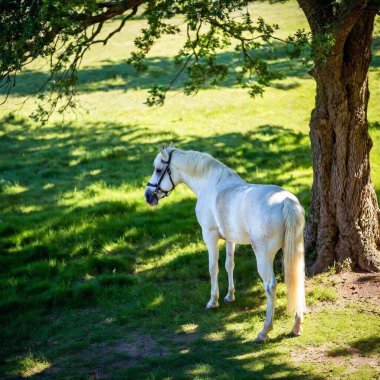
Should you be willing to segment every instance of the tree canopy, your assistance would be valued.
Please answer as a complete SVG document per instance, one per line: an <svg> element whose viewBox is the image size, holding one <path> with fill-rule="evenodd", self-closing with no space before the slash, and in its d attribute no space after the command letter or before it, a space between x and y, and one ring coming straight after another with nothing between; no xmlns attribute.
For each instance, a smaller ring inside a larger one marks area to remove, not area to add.
<svg viewBox="0 0 380 380"><path fill-rule="evenodd" d="M45 58L48 63L50 75L42 87L35 91L41 102L34 116L45 121L56 107L61 113L68 107L75 107L74 97L78 78L78 69L87 50L95 44L106 44L112 36L121 30L127 21L139 12L147 21L146 27L141 30L141 35L135 39L135 49L130 52L129 62L139 70L145 70L144 59L156 41L164 35L179 33L178 19L174 23L173 18L179 15L183 17L186 28L186 39L175 58L178 69L170 83L164 86L152 85L147 105L163 104L166 93L180 77L185 77L184 92L190 94L197 92L199 88L206 84L217 84L233 72L236 82L247 88L251 97L261 94L272 79L281 77L281 73L271 70L268 59L273 58L273 41L280 40L291 57L298 57L310 41L310 34L300 29L283 41L274 35L279 25L266 23L262 18L253 19L250 12L250 2L243 0L217 1L153 1L135 0L103 2L94 0L78 1L45 1L26 0L22 1L1 1L0 14L0 84L8 94L17 82L17 76L23 68L37 58ZM233 67L217 60L217 52L226 47L233 47L236 55ZM116 17L119 24L107 36L101 33L105 22ZM49 107L42 107L46 100Z"/></svg>

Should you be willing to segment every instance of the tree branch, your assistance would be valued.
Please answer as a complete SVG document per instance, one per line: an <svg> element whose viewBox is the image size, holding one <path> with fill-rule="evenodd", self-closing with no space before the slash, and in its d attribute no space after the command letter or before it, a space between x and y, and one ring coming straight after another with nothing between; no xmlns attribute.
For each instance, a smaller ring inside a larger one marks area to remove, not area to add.
<svg viewBox="0 0 380 380"><path fill-rule="evenodd" d="M136 9L135 13L133 15L137 12L137 9L142 3L146 2L146 0L126 0L128 1L114 2L102 2L97 4L99 8L107 8L106 12L96 15L92 16L84 14L78 14L76 17L78 20L83 21L83 26L87 27L88 26L109 20L116 16L120 15L127 11L132 9Z"/></svg>

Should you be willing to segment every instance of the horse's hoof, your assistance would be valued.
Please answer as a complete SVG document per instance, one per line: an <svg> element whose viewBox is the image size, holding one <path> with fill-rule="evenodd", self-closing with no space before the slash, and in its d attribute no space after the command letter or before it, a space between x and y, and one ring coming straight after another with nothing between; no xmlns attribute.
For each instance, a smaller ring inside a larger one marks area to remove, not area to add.
<svg viewBox="0 0 380 380"><path fill-rule="evenodd" d="M297 337L297 336L301 336L303 331L301 326L297 327L293 327L292 332L291 330L291 335Z"/></svg>
<svg viewBox="0 0 380 380"><path fill-rule="evenodd" d="M235 297L233 296L234 297L229 297L229 295L227 295L224 297L224 301L227 303L231 303L235 301Z"/></svg>
<svg viewBox="0 0 380 380"><path fill-rule="evenodd" d="M219 303L212 303L208 302L206 306L206 310L208 310L215 309L219 307Z"/></svg>
<svg viewBox="0 0 380 380"><path fill-rule="evenodd" d="M253 341L256 343L262 343L268 340L269 339L268 335L266 335L259 333L255 340Z"/></svg>

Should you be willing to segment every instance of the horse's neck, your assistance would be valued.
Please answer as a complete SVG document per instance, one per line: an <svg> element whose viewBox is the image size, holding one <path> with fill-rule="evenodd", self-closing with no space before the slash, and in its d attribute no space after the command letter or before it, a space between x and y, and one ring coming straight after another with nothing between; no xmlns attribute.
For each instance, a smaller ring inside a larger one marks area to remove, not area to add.
<svg viewBox="0 0 380 380"><path fill-rule="evenodd" d="M194 176L189 174L185 171L182 171L181 176L182 181L199 197L202 193L210 184L209 178L203 177Z"/></svg>
<svg viewBox="0 0 380 380"><path fill-rule="evenodd" d="M198 197L203 193L208 192L213 189L217 186L221 186L224 181L220 182L220 177L225 175L228 173L217 173L213 174L208 173L203 176L196 176L190 173L194 172L191 167L186 167L185 165L181 165L180 171L181 173L181 178L182 182L186 184ZM237 176L232 178L231 177L231 181L243 181Z"/></svg>

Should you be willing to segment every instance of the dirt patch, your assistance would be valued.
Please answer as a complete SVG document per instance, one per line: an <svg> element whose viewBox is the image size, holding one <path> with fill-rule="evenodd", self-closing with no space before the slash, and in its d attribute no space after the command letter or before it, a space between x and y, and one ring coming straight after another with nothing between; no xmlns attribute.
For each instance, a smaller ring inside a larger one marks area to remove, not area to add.
<svg viewBox="0 0 380 380"><path fill-rule="evenodd" d="M119 358L115 361L114 365L121 366L125 368L137 365L143 359L149 357L164 357L169 355L174 351L179 351L188 350L192 342L197 338L197 334L193 333L163 334L159 337L148 334L133 332L125 339L116 342L104 344L93 344L87 349L76 353L85 360L102 358L102 361L115 357ZM125 359L120 359L120 354L125 357Z"/></svg>
<svg viewBox="0 0 380 380"><path fill-rule="evenodd" d="M313 363L325 363L330 358L329 353L328 347L325 345L321 346L309 346L303 350L292 351L290 355L295 362L298 363L308 362ZM333 358L336 364L342 365L344 363L344 359L334 356Z"/></svg>
<svg viewBox="0 0 380 380"><path fill-rule="evenodd" d="M367 311L380 314L380 274L374 273L362 273L344 272L346 273L334 274L324 274L310 278L306 282L306 291L309 292L318 287L325 287L333 289L337 293L338 298L334 303L335 305L344 307L347 304L353 302L361 304ZM315 311L323 308L326 301L321 301L311 307L308 309ZM327 303L331 303L331 301L327 301Z"/></svg>
<svg viewBox="0 0 380 380"><path fill-rule="evenodd" d="M109 370L119 368L124 369L144 364L144 358L165 357L171 354L180 352L186 354L191 348L191 343L200 336L193 330L184 332L180 331L173 333L164 332L158 336L136 332L131 333L125 339L110 343L95 344L91 344L84 349L79 350L72 354L72 359L79 367L78 360L82 363L82 371L88 373L90 379L97 380L107 379ZM67 370L68 362L69 357L65 357L64 360L58 361L44 372L47 376L51 376L63 373ZM88 364L90 362L97 362L96 368Z"/></svg>
<svg viewBox="0 0 380 380"><path fill-rule="evenodd" d="M348 272L337 275L333 275L333 279L335 282L335 288L342 299L349 301L356 301L369 303L380 307L380 274L374 273L356 273Z"/></svg>
<svg viewBox="0 0 380 380"><path fill-rule="evenodd" d="M360 367L365 365L373 367L380 375L380 364L378 356L365 356L356 348L350 345L345 345L335 346L330 344L326 344L321 346L309 346L300 350L293 351L290 355L294 362L299 363L303 363L307 362L326 366L328 369L334 366L346 367L344 374L354 373Z"/></svg>
<svg viewBox="0 0 380 380"><path fill-rule="evenodd" d="M135 333L129 337L128 341L121 341L117 342L115 346L108 346L106 349L108 353L114 352L115 353L120 353L127 354L129 357L134 358L155 357L156 356L162 357L167 355L169 351L167 347L160 345L151 335L147 334L139 334Z"/></svg>
<svg viewBox="0 0 380 380"><path fill-rule="evenodd" d="M162 334L162 341L157 341L153 335L133 333L126 341L120 341L115 345L106 347L108 353L114 352L127 354L130 358L161 357L169 355L171 351L181 351L189 348L190 344L199 336L194 333L185 333L181 333L168 335Z"/></svg>
<svg viewBox="0 0 380 380"><path fill-rule="evenodd" d="M332 372L334 367L339 367L342 372L340 376L345 376L355 372L361 367L368 366L374 368L377 373L380 374L380 362L378 350L374 349L378 341L379 337L371 337L368 342L366 339L353 342L352 344L336 344L330 343L319 346L309 346L297 349L290 354L293 361L297 363L308 363L318 365L319 369L327 373ZM323 309L327 303L334 304L334 307L343 308L353 302L361 307L357 308L370 313L380 314L380 275L373 273L358 273L347 272L338 274L324 274L308 279L306 283L306 288L309 292L317 288L334 289L338 297L336 301L321 301L309 308L314 311Z"/></svg>

